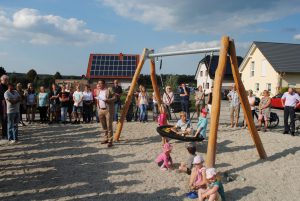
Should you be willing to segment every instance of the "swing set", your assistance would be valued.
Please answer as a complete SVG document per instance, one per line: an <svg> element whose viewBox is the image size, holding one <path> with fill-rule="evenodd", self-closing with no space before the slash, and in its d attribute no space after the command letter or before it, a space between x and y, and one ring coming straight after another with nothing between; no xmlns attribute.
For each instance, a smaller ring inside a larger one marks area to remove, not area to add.
<svg viewBox="0 0 300 201"><path fill-rule="evenodd" d="M234 41L227 36L223 36L221 40L221 47L190 50L161 53L154 53L154 50L144 49L132 80L132 83L128 92L120 119L118 122L116 132L114 136L114 141L119 141L120 135L123 127L124 121L134 93L135 85L136 85L143 66L146 60L150 59L150 75L154 93L157 99L158 109L162 103L159 87L156 79L155 62L155 58L170 56L205 53L212 52L219 52L219 57L218 66L216 70L214 81L213 96L212 105L213 105L211 113L209 137L208 142L206 162L206 167L214 167L216 158L217 136L219 121L221 101L221 88L226 66L227 55L229 55L233 77L237 90L245 117L246 122L260 158L264 160L267 156L262 143L255 126L247 96L246 91L240 77L238 69L238 65Z"/></svg>

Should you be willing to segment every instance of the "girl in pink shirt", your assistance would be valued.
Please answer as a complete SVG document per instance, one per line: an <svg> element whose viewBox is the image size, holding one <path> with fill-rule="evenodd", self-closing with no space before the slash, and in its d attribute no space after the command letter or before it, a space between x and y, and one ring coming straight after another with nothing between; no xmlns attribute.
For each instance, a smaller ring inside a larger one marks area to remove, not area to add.
<svg viewBox="0 0 300 201"><path fill-rule="evenodd" d="M165 107L162 103L159 109L160 114L158 116L158 122L159 126L168 125L167 116L167 112Z"/></svg>
<svg viewBox="0 0 300 201"><path fill-rule="evenodd" d="M191 190L194 191L198 191L198 194L200 194L205 191L207 182L206 177L206 169L203 164L204 162L204 160L202 156L198 155L194 157L193 164L192 172L191 173L189 185Z"/></svg>
<svg viewBox="0 0 300 201"><path fill-rule="evenodd" d="M160 114L158 115L158 119L157 119L159 127L160 126L168 125L167 115L168 117L167 111L164 105L162 103L159 109ZM168 139L164 137L162 137L162 143L163 145L168 142Z"/></svg>
<svg viewBox="0 0 300 201"><path fill-rule="evenodd" d="M167 170L172 168L173 162L170 154L172 149L172 147L169 143L165 143L163 146L163 152L160 154L158 156L155 161L161 169L162 170Z"/></svg>

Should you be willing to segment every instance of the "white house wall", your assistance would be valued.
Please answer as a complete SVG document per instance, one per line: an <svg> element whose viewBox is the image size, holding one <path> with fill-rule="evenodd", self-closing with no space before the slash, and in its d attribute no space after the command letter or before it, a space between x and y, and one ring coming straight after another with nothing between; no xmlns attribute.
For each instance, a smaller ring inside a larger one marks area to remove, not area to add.
<svg viewBox="0 0 300 201"><path fill-rule="evenodd" d="M206 64L201 63L203 64L200 64L200 69L198 69L197 80L197 86L200 86L201 85L205 91L207 93L209 93L211 90L211 88L213 81L208 74L206 77L206 73L207 69L205 65ZM209 88L207 89L204 87L203 87L205 84L203 83L209 83ZM201 78L200 74L201 76L201 71L203 72L203 76Z"/></svg>
<svg viewBox="0 0 300 201"><path fill-rule="evenodd" d="M209 75L207 76L205 76L206 69L207 69L205 65L202 63L201 65L200 63L200 68L198 70L198 74L196 76L197 82L197 86L201 85L205 91L207 93L211 92L211 87L213 84L213 79L211 79ZM233 77L231 78L224 78L222 84L222 90L226 89L230 89L234 82ZM209 88L207 89L202 86L206 85L203 83L209 83ZM201 71L203 72L203 76L201 78Z"/></svg>
<svg viewBox="0 0 300 201"><path fill-rule="evenodd" d="M254 94L258 95L256 96L261 96L262 92L267 89L267 84L271 84L270 96L271 95L272 96L276 95L279 81L279 77L278 74L267 60L265 58L264 56L258 48L255 48L249 56L249 58L245 58L246 60L244 68L240 68L242 69L241 74L242 74L241 78L246 90L253 90ZM255 62L255 67L254 76L250 76L250 72L252 60L253 61ZM262 68L263 62L266 60L265 64L265 72ZM259 90L256 90L256 83L259 83ZM265 73L265 76L262 75L262 72Z"/></svg>

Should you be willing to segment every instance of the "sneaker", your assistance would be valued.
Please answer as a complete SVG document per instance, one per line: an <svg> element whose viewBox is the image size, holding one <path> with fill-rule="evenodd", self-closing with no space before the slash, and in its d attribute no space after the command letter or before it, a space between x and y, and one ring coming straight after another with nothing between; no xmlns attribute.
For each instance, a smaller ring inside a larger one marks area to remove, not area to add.
<svg viewBox="0 0 300 201"><path fill-rule="evenodd" d="M10 144L13 144L17 142L14 140L12 140L11 139Z"/></svg>
<svg viewBox="0 0 300 201"><path fill-rule="evenodd" d="M289 134L289 132L288 131L284 131L283 134Z"/></svg>
<svg viewBox="0 0 300 201"><path fill-rule="evenodd" d="M291 135L294 136L295 136L295 132L291 132Z"/></svg>
<svg viewBox="0 0 300 201"><path fill-rule="evenodd" d="M107 147L112 147L113 146L112 142L108 142Z"/></svg>

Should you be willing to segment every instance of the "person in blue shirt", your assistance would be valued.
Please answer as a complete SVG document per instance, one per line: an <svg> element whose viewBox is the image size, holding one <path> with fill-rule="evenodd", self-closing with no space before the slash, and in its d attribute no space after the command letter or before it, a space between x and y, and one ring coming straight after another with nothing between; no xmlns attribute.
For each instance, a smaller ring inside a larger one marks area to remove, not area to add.
<svg viewBox="0 0 300 201"><path fill-rule="evenodd" d="M201 116L199 118L197 125L197 129L195 135L194 133L194 137L198 137L202 140L204 140L206 137L206 132L208 121L206 117L207 115L207 111L204 107L201 111Z"/></svg>
<svg viewBox="0 0 300 201"><path fill-rule="evenodd" d="M189 102L189 99L190 91L188 87L187 88L185 83L182 83L179 89L180 91L180 98L182 111L186 112L187 116L187 119L190 119Z"/></svg>

